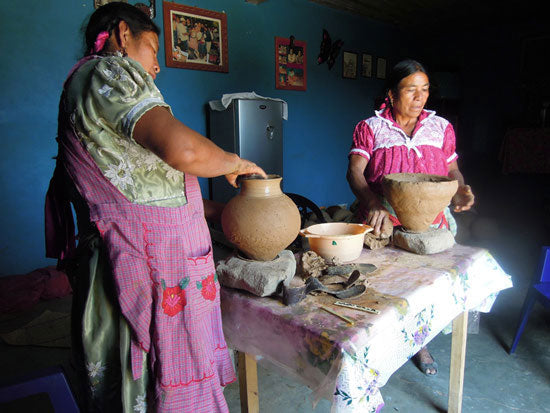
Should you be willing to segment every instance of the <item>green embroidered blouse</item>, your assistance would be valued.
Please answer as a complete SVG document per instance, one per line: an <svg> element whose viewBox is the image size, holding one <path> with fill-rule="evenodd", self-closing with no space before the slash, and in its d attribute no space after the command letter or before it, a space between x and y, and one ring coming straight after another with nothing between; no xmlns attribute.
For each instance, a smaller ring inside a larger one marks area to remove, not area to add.
<svg viewBox="0 0 550 413"><path fill-rule="evenodd" d="M109 56L91 60L86 63L75 73L67 91L67 112L71 114L71 122L78 137L107 179L130 201L139 204L169 207L186 205L184 173L174 169L153 153L136 142L133 138L134 127L144 113L156 106L162 106L170 110L151 77L138 62L126 57Z"/></svg>

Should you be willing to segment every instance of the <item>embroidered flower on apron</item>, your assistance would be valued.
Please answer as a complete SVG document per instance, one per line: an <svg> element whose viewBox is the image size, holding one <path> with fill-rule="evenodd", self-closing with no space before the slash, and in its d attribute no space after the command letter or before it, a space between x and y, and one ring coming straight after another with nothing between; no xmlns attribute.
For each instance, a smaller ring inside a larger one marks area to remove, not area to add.
<svg viewBox="0 0 550 413"><path fill-rule="evenodd" d="M205 278L202 278L202 281L196 283L198 289L201 293L204 299L214 301L216 297L216 287L215 283L217 282L217 274L213 273Z"/></svg>
<svg viewBox="0 0 550 413"><path fill-rule="evenodd" d="M173 316L181 312L187 303L185 289L189 283L189 277L185 277L180 281L179 285L172 287L167 287L165 281L162 279L163 296L161 304L165 314L169 316Z"/></svg>

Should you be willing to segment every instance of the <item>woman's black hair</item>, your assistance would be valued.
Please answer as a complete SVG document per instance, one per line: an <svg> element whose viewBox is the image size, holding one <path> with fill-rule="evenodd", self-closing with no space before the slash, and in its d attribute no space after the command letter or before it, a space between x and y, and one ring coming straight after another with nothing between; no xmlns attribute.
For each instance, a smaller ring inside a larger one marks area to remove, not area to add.
<svg viewBox="0 0 550 413"><path fill-rule="evenodd" d="M386 97L391 90L394 96L398 96L399 92L398 90L398 86L402 79L410 75L418 72L422 72L428 76L427 72L423 65L417 61L409 59L398 62L392 69L387 79L385 88L386 92Z"/></svg>
<svg viewBox="0 0 550 413"><path fill-rule="evenodd" d="M121 2L112 2L98 8L91 16L88 22L85 32L85 54L90 54L99 33L106 31L110 34L114 33L118 37L118 26L121 21L125 21L128 25L132 35L137 37L144 32L153 32L159 35L160 31L156 25L143 11L132 5Z"/></svg>

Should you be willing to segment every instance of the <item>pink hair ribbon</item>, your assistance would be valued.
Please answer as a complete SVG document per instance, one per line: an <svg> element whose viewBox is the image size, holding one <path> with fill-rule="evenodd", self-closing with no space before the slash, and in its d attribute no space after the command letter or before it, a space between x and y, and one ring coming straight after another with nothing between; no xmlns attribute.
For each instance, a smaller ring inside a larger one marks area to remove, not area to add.
<svg viewBox="0 0 550 413"><path fill-rule="evenodd" d="M386 97L383 103L381 104L380 109L381 110L385 109L387 107L391 107L390 105L390 101L389 97Z"/></svg>
<svg viewBox="0 0 550 413"><path fill-rule="evenodd" d="M98 34L96 39L94 43L94 47L93 51L96 53L101 51L104 47L106 41L109 37L109 33L107 31L103 31Z"/></svg>

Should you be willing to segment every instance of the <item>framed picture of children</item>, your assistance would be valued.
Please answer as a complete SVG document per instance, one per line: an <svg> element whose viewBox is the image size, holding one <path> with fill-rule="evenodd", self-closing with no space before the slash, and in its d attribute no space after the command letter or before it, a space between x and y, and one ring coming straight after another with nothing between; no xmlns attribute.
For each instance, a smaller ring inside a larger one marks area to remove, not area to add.
<svg viewBox="0 0 550 413"><path fill-rule="evenodd" d="M275 37L275 70L276 88L279 89L305 91L307 84L307 71L306 48L306 42L297 40L292 36L289 38Z"/></svg>
<svg viewBox="0 0 550 413"><path fill-rule="evenodd" d="M228 72L228 58L227 21L226 14L208 10L164 1L163 6L165 54L166 66L179 68L223 72Z"/></svg>

